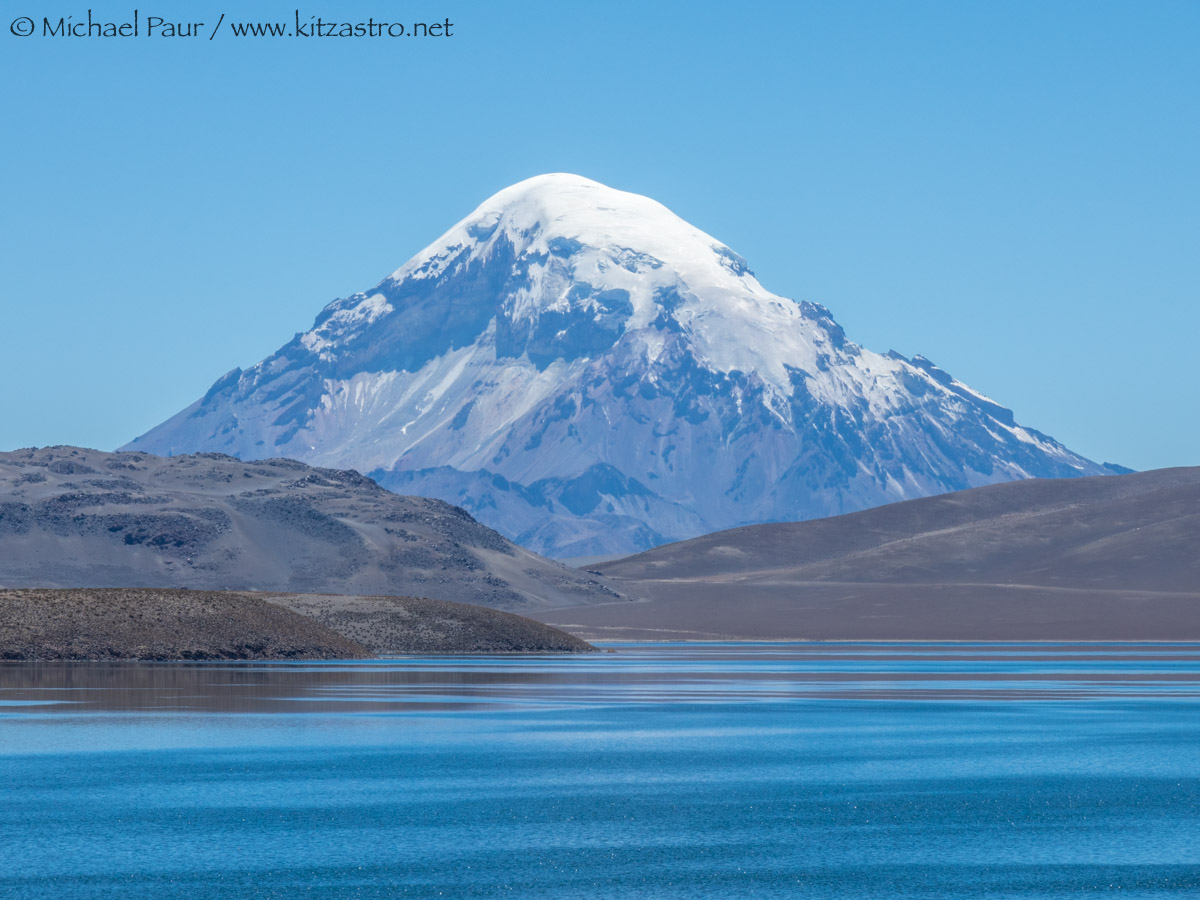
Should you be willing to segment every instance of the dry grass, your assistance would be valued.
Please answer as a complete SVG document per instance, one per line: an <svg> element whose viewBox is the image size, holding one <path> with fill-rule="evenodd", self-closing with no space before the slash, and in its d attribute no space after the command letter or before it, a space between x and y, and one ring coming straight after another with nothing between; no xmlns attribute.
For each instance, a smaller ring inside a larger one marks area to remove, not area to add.
<svg viewBox="0 0 1200 900"><path fill-rule="evenodd" d="M314 620L275 605L250 593L137 588L133 589L21 589L0 591L0 660L204 660L227 659L249 660L366 658L372 655L366 648Z"/></svg>

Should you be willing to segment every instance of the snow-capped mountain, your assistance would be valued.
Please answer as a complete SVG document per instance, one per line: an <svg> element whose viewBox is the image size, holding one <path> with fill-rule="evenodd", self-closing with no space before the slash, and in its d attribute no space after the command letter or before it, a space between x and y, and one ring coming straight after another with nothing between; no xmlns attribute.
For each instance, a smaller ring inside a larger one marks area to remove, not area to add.
<svg viewBox="0 0 1200 900"><path fill-rule="evenodd" d="M484 522L531 549L558 557L628 552L741 524L826 516L889 502L1013 479L1104 474L1117 468L1098 465L1014 421L1011 411L965 386L925 359L875 353L852 343L823 306L767 292L737 253L648 198L612 189L576 175L535 177L499 192L374 288L328 304L309 330L254 367L225 374L199 401L126 446L163 455L218 450L247 459L285 456L328 467L359 469L397 492L438 497L463 506Z"/></svg>

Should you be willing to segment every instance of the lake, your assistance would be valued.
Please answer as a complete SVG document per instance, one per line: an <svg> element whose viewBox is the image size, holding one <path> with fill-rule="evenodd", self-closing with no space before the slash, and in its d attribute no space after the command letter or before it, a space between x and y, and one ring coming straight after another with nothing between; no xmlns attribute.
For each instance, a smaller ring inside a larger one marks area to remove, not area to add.
<svg viewBox="0 0 1200 900"><path fill-rule="evenodd" d="M729 644L606 644L616 652L568 657L424 657L348 663L0 664L0 897L254 897L1039 898L1192 896L1200 892L1200 646L1189 644Z"/></svg>

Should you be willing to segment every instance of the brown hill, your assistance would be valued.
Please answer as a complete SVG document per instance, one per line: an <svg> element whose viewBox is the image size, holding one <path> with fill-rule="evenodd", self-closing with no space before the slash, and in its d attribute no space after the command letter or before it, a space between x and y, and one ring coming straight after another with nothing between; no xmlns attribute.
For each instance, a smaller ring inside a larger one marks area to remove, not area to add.
<svg viewBox="0 0 1200 900"><path fill-rule="evenodd" d="M592 567L626 591L648 602L546 612L538 617L587 635L864 639L1200 639L1200 468L1178 468L1107 477L1013 482L885 506L863 512L812 521L751 526L707 535Z"/></svg>

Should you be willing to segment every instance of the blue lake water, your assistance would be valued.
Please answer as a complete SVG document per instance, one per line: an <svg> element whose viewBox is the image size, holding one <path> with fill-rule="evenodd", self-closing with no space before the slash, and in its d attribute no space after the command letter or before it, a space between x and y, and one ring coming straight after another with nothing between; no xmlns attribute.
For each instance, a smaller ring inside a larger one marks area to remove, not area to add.
<svg viewBox="0 0 1200 900"><path fill-rule="evenodd" d="M448 657L319 664L0 664L0 897L626 897L1001 898L1200 896L1200 649L1196 645L870 644L609 645L619 652L575 657Z"/></svg>

